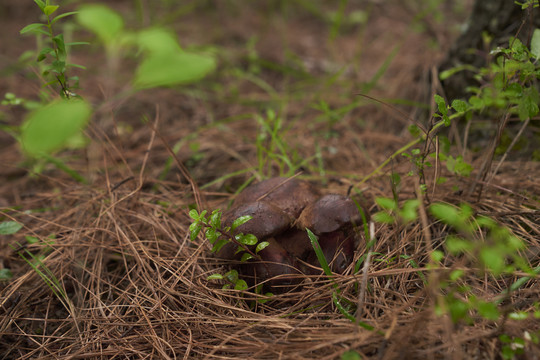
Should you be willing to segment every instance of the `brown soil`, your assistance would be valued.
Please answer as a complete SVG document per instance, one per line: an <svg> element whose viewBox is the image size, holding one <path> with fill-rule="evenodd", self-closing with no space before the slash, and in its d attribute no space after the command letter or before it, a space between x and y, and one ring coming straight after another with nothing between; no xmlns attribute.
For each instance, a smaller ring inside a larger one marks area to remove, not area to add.
<svg viewBox="0 0 540 360"><path fill-rule="evenodd" d="M432 98L430 76L448 49L466 15L448 2L441 4L442 20L418 16L425 7L425 1L349 1L347 12L364 11L367 21L359 24L344 23L335 39L331 39L327 13L337 10L338 4L320 1L268 2L222 1L189 2L183 7L171 1L142 1L144 12L139 19L131 1L113 2L132 29L159 23L175 30L183 47L215 51L219 63L217 71L196 85L144 91L118 99L131 76L136 59L128 56L114 74L107 69L105 51L98 45L76 49L71 60L88 68L74 71L81 79L80 94L95 105L96 113L85 133L91 140L87 148L65 151L57 156L90 181L85 186L49 164L36 175L12 136L0 131L0 221L16 220L25 226L16 235L0 236L0 267L12 270L13 278L0 282L0 359L101 358L339 359L346 351L354 350L365 359L498 358L501 351L500 334L524 338L524 331L539 334L540 320L488 320L473 314L470 323L453 323L448 317L435 315L435 303L444 291L423 281L435 283L440 272L426 270L432 249L441 249L449 229L429 218L404 226L377 225L365 301L357 299L363 275L351 267L331 280L319 275L308 278L302 291L276 295L267 303L255 302L255 293L221 289L221 283L206 280L209 275L227 271L229 264L214 257L203 237L190 242L188 208L197 204L204 209L226 208L236 193L246 182L296 174L332 192L360 194L372 214L378 210L375 197L393 197L388 175L393 171L402 175L399 200L417 198L415 177L406 177L413 165L401 156L363 184L358 183L401 147L413 139L406 130L413 118L425 124L423 105ZM447 184L432 186L436 171L427 171L428 192L424 202L470 203L477 213L489 215L525 241L531 265L537 266L540 250L539 163L519 154L504 162L493 179L469 196L467 191L476 177L460 178L437 168L449 179ZM38 100L41 83L32 69L17 62L22 53L35 48L35 38L17 34L23 26L39 20L36 4L10 0L0 3L0 96L9 91L28 100ZM275 111L283 120L283 137L287 155L299 165L292 170L271 157L260 166L256 144L267 109ZM524 274L497 279L474 271L476 264L449 257L441 273L455 268L466 269L464 281L480 299L491 300ZM533 311L540 296L539 280L533 279L504 300L502 311ZM46 254L43 262L67 296L58 295L19 254ZM369 331L346 318L332 301L336 285L344 306L361 304L360 320L375 329ZM0 124L20 126L26 113L22 107L0 106ZM333 110L358 103L332 121L314 107L324 100ZM465 158L479 170L483 153L468 151ZM538 358L540 347L528 340L525 358ZM95 41L87 32L76 30L77 40ZM365 241L356 250L355 260L365 254ZM383 105L358 94L366 94L392 106ZM174 160L170 151L178 144ZM77 7L71 2L62 11ZM28 236L40 240L30 244Z"/></svg>

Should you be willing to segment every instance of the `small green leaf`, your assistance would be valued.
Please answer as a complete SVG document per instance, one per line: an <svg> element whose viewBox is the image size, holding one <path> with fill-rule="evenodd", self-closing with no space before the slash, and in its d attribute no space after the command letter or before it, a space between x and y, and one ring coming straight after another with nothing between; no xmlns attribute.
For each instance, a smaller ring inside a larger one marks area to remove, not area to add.
<svg viewBox="0 0 540 360"><path fill-rule="evenodd" d="M0 281L4 281L9 280L13 277L13 274L11 270L7 268L3 268L1 269L0 270Z"/></svg>
<svg viewBox="0 0 540 360"><path fill-rule="evenodd" d="M448 114L448 111L446 103L444 99L440 95L436 94L435 93L434 98L435 102L437 105L439 111L443 116Z"/></svg>
<svg viewBox="0 0 540 360"><path fill-rule="evenodd" d="M195 240L202 229L202 225L198 222L194 222L189 226L190 236L191 241L193 241Z"/></svg>
<svg viewBox="0 0 540 360"><path fill-rule="evenodd" d="M218 209L213 211L210 217L209 223L210 225L211 226L215 228L221 228L221 218L222 214L221 210Z"/></svg>
<svg viewBox="0 0 540 360"><path fill-rule="evenodd" d="M454 282L461 278L465 274L464 270L454 270L450 273L449 278L449 280L453 282Z"/></svg>
<svg viewBox="0 0 540 360"><path fill-rule="evenodd" d="M57 16L51 21L51 25L55 24L57 21L65 17L73 15L78 13L75 11L71 11L73 12L68 12L61 14Z"/></svg>
<svg viewBox="0 0 540 360"><path fill-rule="evenodd" d="M469 307L468 303L463 302L457 299L453 299L453 301L448 306L451 318L452 319L454 323L459 321L459 320L467 318L467 313L469 309Z"/></svg>
<svg viewBox="0 0 540 360"><path fill-rule="evenodd" d="M444 254L442 251L438 250L434 250L430 255L431 259L435 262L439 262L443 260L444 258Z"/></svg>
<svg viewBox="0 0 540 360"><path fill-rule="evenodd" d="M269 242L265 241L263 241L258 244L257 244L255 252L258 253L264 249L268 246L269 246Z"/></svg>
<svg viewBox="0 0 540 360"><path fill-rule="evenodd" d="M57 48L58 51L61 56L65 56L66 52L64 43L63 34L59 34L52 39L55 44L56 44Z"/></svg>
<svg viewBox="0 0 540 360"><path fill-rule="evenodd" d="M146 57L136 70L134 84L136 88L141 89L157 87L189 84L200 80L215 69L216 65L215 59L211 56L182 52L164 53L152 54Z"/></svg>
<svg viewBox="0 0 540 360"><path fill-rule="evenodd" d="M46 3L44 1L40 0L34 0L34 2L38 5L42 12L43 10L44 12L44 9L46 5Z"/></svg>
<svg viewBox="0 0 540 360"><path fill-rule="evenodd" d="M195 209L191 209L189 212L189 216L193 219L195 220L199 220L200 216L197 210Z"/></svg>
<svg viewBox="0 0 540 360"><path fill-rule="evenodd" d="M501 252L499 248L495 247L495 248L486 246L480 249L480 258L485 266L496 276L502 273L505 268L505 264L504 253Z"/></svg>
<svg viewBox="0 0 540 360"><path fill-rule="evenodd" d="M46 26L45 24L38 23L34 23L26 26L22 29L20 30L20 34L31 33L40 33L49 36L50 34L46 31L43 29L47 27Z"/></svg>
<svg viewBox="0 0 540 360"><path fill-rule="evenodd" d="M361 360L362 358L356 351L350 350L348 351L347 351L341 355L341 360Z"/></svg>
<svg viewBox="0 0 540 360"><path fill-rule="evenodd" d="M451 235L447 237L445 244L449 252L455 255L461 254L467 252L472 251L473 247L474 247L473 244L469 241L460 237L459 237Z"/></svg>
<svg viewBox="0 0 540 360"><path fill-rule="evenodd" d="M238 271L233 269L228 272L224 274L224 278L225 277L230 281L234 283L236 283L238 280Z"/></svg>
<svg viewBox="0 0 540 360"><path fill-rule="evenodd" d="M235 236L235 239L242 244L247 245L253 245L257 244L258 241L255 235L251 234L239 234Z"/></svg>
<svg viewBox="0 0 540 360"><path fill-rule="evenodd" d="M530 48L531 46L531 52L538 60L540 57L540 28L539 30L538 28L534 30L532 38Z"/></svg>
<svg viewBox="0 0 540 360"><path fill-rule="evenodd" d="M38 55L37 60L39 62L43 61L46 57L46 55L53 51L53 49L48 47L46 47L42 49Z"/></svg>
<svg viewBox="0 0 540 360"><path fill-rule="evenodd" d="M417 219L418 215L417 210L420 204L419 200L417 199L410 199L412 200L407 200L403 205L402 209L400 211L400 215L402 219L405 223L413 221Z"/></svg>
<svg viewBox="0 0 540 360"><path fill-rule="evenodd" d="M390 214L386 212L381 211L376 213L373 216L373 220L378 223L387 224L393 224L395 221L394 217Z"/></svg>
<svg viewBox="0 0 540 360"><path fill-rule="evenodd" d="M524 311L519 311L515 312L511 312L508 316L509 319L516 320L520 321L525 320L529 317L528 313Z"/></svg>
<svg viewBox="0 0 540 360"><path fill-rule="evenodd" d="M227 244L230 241L226 239L219 239L214 245L211 251L215 253L219 252L223 246Z"/></svg>
<svg viewBox="0 0 540 360"><path fill-rule="evenodd" d="M88 4L80 7L76 15L77 20L81 25L94 33L106 44L110 44L117 39L124 26L123 18L115 11L105 5L97 4Z"/></svg>
<svg viewBox="0 0 540 360"><path fill-rule="evenodd" d="M394 199L380 197L375 199L376 203L383 209L388 210L396 210L398 207Z"/></svg>
<svg viewBox="0 0 540 360"><path fill-rule="evenodd" d="M219 233L213 228L208 228L205 233L205 235L208 241L212 244L214 244L218 238L219 237Z"/></svg>
<svg viewBox="0 0 540 360"><path fill-rule="evenodd" d="M240 226L252 219L253 217L249 215L244 215L246 216L241 216L235 220L231 226L231 231L233 231Z"/></svg>
<svg viewBox="0 0 540 360"><path fill-rule="evenodd" d="M222 280L224 278L223 275L219 274L215 273L217 274L213 274L207 277L207 280Z"/></svg>
<svg viewBox="0 0 540 360"><path fill-rule="evenodd" d="M68 101L62 99L51 103L30 113L25 120L21 128L21 134L20 141L25 152L32 157L39 157L45 154L50 154L63 148L73 136L80 133L87 123L91 115L92 110L89 104L82 100L73 99Z"/></svg>
<svg viewBox="0 0 540 360"><path fill-rule="evenodd" d="M500 313L497 308L497 306L495 303L487 302L478 302L480 303L476 304L476 308L479 314L484 318L490 320L498 320Z"/></svg>
<svg viewBox="0 0 540 360"><path fill-rule="evenodd" d="M59 7L58 5L48 5L44 7L43 12L45 15L49 16L55 12Z"/></svg>
<svg viewBox="0 0 540 360"><path fill-rule="evenodd" d="M0 235L11 235L17 233L23 226L22 224L15 221L8 221L0 223Z"/></svg>
<svg viewBox="0 0 540 360"><path fill-rule="evenodd" d="M433 203L429 208L430 212L437 218L443 222L449 225L459 228L463 227L463 223L459 215L459 211L453 206L447 204L441 203Z"/></svg>
<svg viewBox="0 0 540 360"><path fill-rule="evenodd" d="M234 289L237 290L247 290L248 288L248 286L245 280L239 279L236 283Z"/></svg>
<svg viewBox="0 0 540 360"><path fill-rule="evenodd" d="M451 106L455 111L459 112L463 112L467 111L468 107L468 105L465 101L457 99L455 99L454 101L453 99Z"/></svg>
<svg viewBox="0 0 540 360"><path fill-rule="evenodd" d="M243 262L245 262L249 260L254 258L251 254L246 252L242 255L241 260Z"/></svg>

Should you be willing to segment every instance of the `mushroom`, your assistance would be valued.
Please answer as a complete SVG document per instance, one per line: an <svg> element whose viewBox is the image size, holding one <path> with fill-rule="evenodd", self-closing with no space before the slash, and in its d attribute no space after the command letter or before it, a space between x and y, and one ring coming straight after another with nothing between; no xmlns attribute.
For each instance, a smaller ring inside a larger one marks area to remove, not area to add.
<svg viewBox="0 0 540 360"><path fill-rule="evenodd" d="M256 201L262 201L270 203L276 206L286 213L290 218L296 219L307 205L317 200L319 193L310 183L295 178L275 177L250 186L245 189L236 197L235 204L244 204Z"/></svg>
<svg viewBox="0 0 540 360"><path fill-rule="evenodd" d="M327 261L331 264L332 270L339 273L343 273L352 261L354 256L355 240L354 226L362 224L363 220L360 212L353 200L342 195L334 194L330 194L322 197L314 203L307 206L302 212L296 223L296 227L301 230L310 229L313 233L319 237L319 243ZM312 264L317 264L316 255L313 253L308 256L307 261Z"/></svg>
<svg viewBox="0 0 540 360"><path fill-rule="evenodd" d="M279 178L269 179L248 187L237 196L234 206L223 215L223 224L228 227L240 216L249 215L253 218L234 230L238 233L250 233L256 236L259 242L266 241L270 244L259 252L260 259L254 259L241 263L238 267L242 274L247 277L251 285L265 282L265 288L273 292L283 292L289 287L300 283L300 278L294 275L300 273L314 273L313 269L303 264L319 265L305 228L308 228L317 235L323 252L333 271L343 273L353 260L355 241L354 225L362 223L362 216L352 199L341 195L331 194L320 197L319 192L310 183L294 178ZM241 255L237 253L237 245L229 242L219 251L218 256L232 260L239 260ZM256 247L250 246L251 251Z"/></svg>

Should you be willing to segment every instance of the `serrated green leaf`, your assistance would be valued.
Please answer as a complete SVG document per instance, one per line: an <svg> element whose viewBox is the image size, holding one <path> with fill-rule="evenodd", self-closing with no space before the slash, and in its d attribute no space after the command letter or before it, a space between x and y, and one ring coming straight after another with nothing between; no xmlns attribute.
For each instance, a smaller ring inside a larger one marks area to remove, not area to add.
<svg viewBox="0 0 540 360"><path fill-rule="evenodd" d="M455 111L459 112L463 112L467 111L468 107L468 105L465 101L457 99L455 99L454 101L453 99L451 106Z"/></svg>
<svg viewBox="0 0 540 360"><path fill-rule="evenodd" d="M32 157L39 157L45 154L50 154L64 147L72 137L81 132L86 125L91 115L92 110L89 104L82 100L65 100L61 99L51 103L30 113L25 120L21 128L21 134L20 141L25 152Z"/></svg>
<svg viewBox="0 0 540 360"><path fill-rule="evenodd" d="M17 233L23 226L22 224L15 221L8 221L0 223L0 235L11 235Z"/></svg>
<svg viewBox="0 0 540 360"><path fill-rule="evenodd" d="M447 115L448 111L446 103L444 99L440 95L436 94L435 93L434 98L435 102L441 115Z"/></svg>
<svg viewBox="0 0 540 360"><path fill-rule="evenodd" d="M261 241L263 242L258 243L256 247L255 253L258 253L264 249L268 246L269 246L269 242L265 241Z"/></svg>
<svg viewBox="0 0 540 360"><path fill-rule="evenodd" d="M233 221L233 223L231 226L231 231L233 231L240 226L252 219L253 217L249 215L244 215L246 216L241 216Z"/></svg>

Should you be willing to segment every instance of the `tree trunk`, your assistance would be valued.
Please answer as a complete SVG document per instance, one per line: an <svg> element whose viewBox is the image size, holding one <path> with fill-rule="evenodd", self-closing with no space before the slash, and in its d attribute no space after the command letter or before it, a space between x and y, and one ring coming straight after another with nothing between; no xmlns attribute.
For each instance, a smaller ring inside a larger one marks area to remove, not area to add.
<svg viewBox="0 0 540 360"><path fill-rule="evenodd" d="M524 10L512 0L475 0L471 16L466 29L455 43L439 68L440 72L464 64L468 64L478 68L486 65L490 50L500 46L508 47L509 40L517 34L519 39L528 46L534 29L540 26L539 8L530 7ZM465 87L476 84L471 71L462 71L443 81L443 85L447 98L451 100L466 97ZM487 44L484 39L492 39Z"/></svg>

